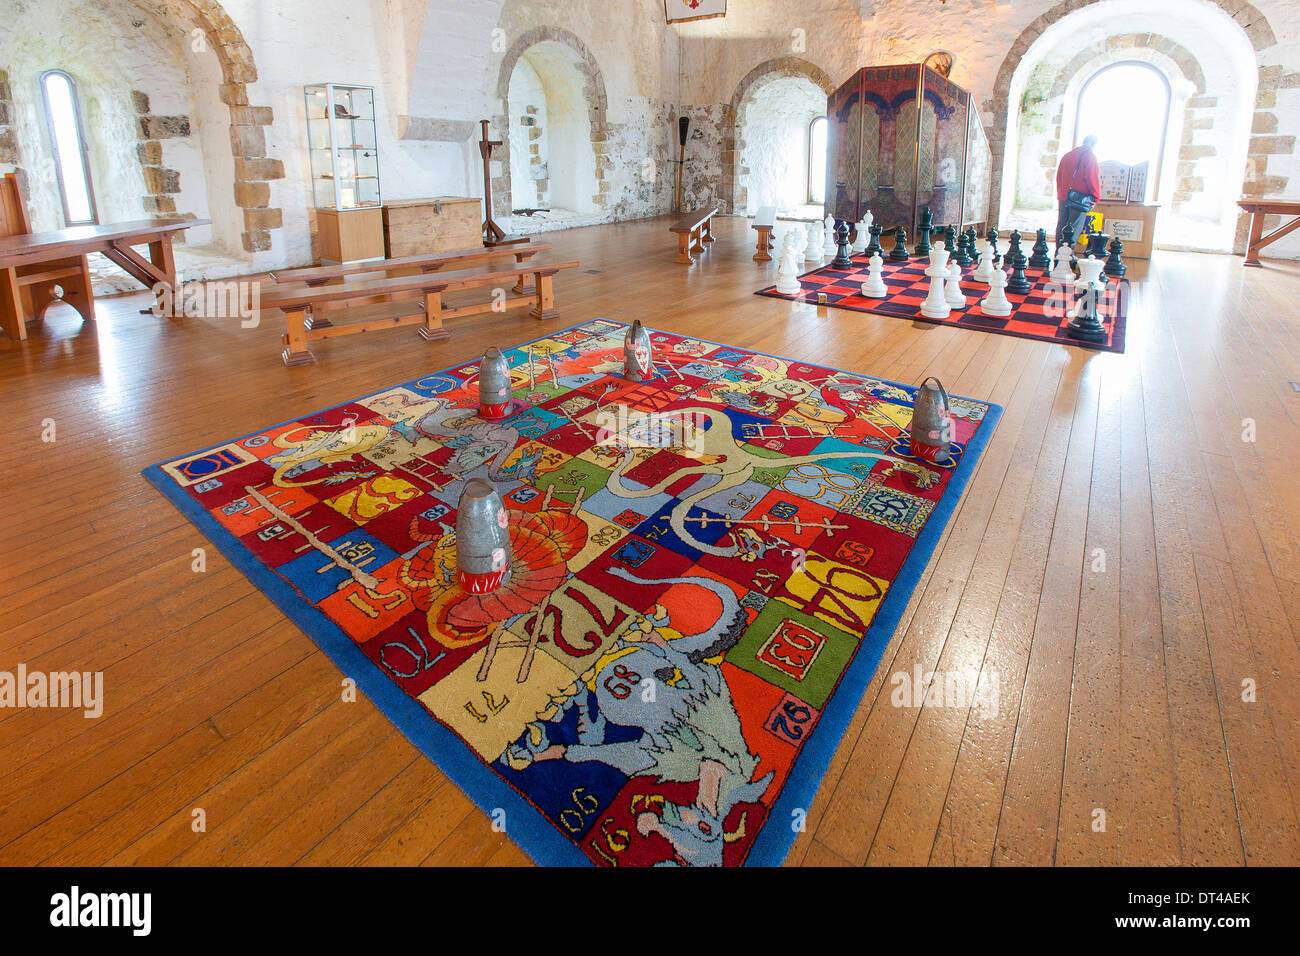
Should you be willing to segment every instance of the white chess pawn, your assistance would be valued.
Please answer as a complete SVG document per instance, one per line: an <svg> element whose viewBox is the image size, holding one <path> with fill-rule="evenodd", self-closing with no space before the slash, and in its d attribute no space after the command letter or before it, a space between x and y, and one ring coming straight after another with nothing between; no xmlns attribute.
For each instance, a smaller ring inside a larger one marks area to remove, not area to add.
<svg viewBox="0 0 1300 956"><path fill-rule="evenodd" d="M883 279L883 258L878 254L873 254L868 261L868 279L860 285L863 297L882 298L887 297L888 289Z"/></svg>
<svg viewBox="0 0 1300 956"><path fill-rule="evenodd" d="M940 319L947 318L951 312L944 293L944 284L948 271L948 252L942 248L932 248L929 258L930 264L925 271L931 282L927 296L920 308L921 314L928 318Z"/></svg>
<svg viewBox="0 0 1300 956"><path fill-rule="evenodd" d="M805 260L820 263L822 258L822 224L816 221L807 225L807 241L804 253Z"/></svg>
<svg viewBox="0 0 1300 956"><path fill-rule="evenodd" d="M827 258L834 258L837 254L837 246L835 234L835 220L832 215L828 215L824 223L823 240L823 255Z"/></svg>
<svg viewBox="0 0 1300 956"><path fill-rule="evenodd" d="M1004 291L1007 280L1007 273L999 268L994 268L989 283L991 292L980 302L981 312L986 315L996 317L1004 317L1009 316L1012 310L1012 305L1006 297Z"/></svg>
<svg viewBox="0 0 1300 956"><path fill-rule="evenodd" d="M967 299L960 287L962 276L961 268L955 261L949 265L945 288L945 299L950 309L965 309L967 305Z"/></svg>
<svg viewBox="0 0 1300 956"><path fill-rule="evenodd" d="M1073 282L1075 278L1073 271L1070 266L1072 251L1068 245L1062 244L1056 251L1055 265L1050 274L1050 278L1055 282L1067 284Z"/></svg>
<svg viewBox="0 0 1300 956"><path fill-rule="evenodd" d="M975 281L987 284L994 270L992 259L992 250L986 239L978 239L977 244L977 250L979 257L978 265L971 278Z"/></svg>
<svg viewBox="0 0 1300 956"><path fill-rule="evenodd" d="M869 228L873 221L873 215L869 210L858 224L857 222L855 237L853 241L851 249L854 254L860 254L864 253L869 242Z"/></svg>
<svg viewBox="0 0 1300 956"><path fill-rule="evenodd" d="M792 229L785 234L778 267L778 279L776 285L776 291L784 295L797 295L803 290L798 279L799 268L803 258L802 248L803 242L802 236Z"/></svg>

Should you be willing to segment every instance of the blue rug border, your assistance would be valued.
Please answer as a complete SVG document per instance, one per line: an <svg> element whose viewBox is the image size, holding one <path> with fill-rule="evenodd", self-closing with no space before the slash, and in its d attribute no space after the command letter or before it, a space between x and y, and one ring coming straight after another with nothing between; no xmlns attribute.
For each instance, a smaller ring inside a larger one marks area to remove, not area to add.
<svg viewBox="0 0 1300 956"><path fill-rule="evenodd" d="M448 776L475 805L490 817L497 808L506 812L506 832L535 862L548 866L595 866L576 843L566 837L533 804L493 772L463 741L390 680L347 634L318 609L305 602L284 579L255 558L232 533L213 518L162 470L162 464L248 438L303 418L299 416L150 465L140 473L306 634L426 758ZM789 823L795 809L807 810L905 609L1002 414L1002 406L972 398L989 409L879 609L854 658L822 712L812 739L805 744L745 861L745 866L780 866L799 835ZM736 348L793 363L813 364L852 376L879 377L665 330L651 330L684 336L722 348ZM594 317L511 347L518 348L601 321L626 326L616 320ZM407 384L397 383L305 415L325 412ZM529 820L532 814L539 824L517 831L512 820ZM473 361L469 359L420 376L437 375ZM904 383L877 379L907 388Z"/></svg>

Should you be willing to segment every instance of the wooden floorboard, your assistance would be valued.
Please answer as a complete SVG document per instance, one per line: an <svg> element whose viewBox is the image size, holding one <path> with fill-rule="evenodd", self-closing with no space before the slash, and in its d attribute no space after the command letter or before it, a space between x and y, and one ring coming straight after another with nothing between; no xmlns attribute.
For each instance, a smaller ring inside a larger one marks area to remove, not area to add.
<svg viewBox="0 0 1300 956"><path fill-rule="evenodd" d="M558 319L539 322L522 310L448 321L449 340L426 344L410 328L313 343L317 365L285 369L275 322L244 329L237 318L162 320L138 313L146 294L99 300L96 324L56 307L23 344L0 337L0 395L7 413L0 471L7 506L0 528L0 670L99 670L105 677L105 714L0 709L0 864L528 865L516 842L493 822L364 698L351 703L335 665L138 474L144 467L595 316L631 322L914 383L936 374L952 392L998 402L1006 412L922 576L836 751L786 863L813 866L880 864L1300 864L1300 391L1300 315L1294 307L1300 263L1274 261L1243 271L1239 258L1166 252L1130 264L1134 284L1126 354L1117 355L753 296L773 281L776 263L754 263L748 221L720 219L715 243L695 267L677 266L663 219L548 233L556 258L583 262L556 280ZM978 674L975 700L895 706L896 675L924 672ZM56 441L41 440L47 419L56 423Z"/></svg>

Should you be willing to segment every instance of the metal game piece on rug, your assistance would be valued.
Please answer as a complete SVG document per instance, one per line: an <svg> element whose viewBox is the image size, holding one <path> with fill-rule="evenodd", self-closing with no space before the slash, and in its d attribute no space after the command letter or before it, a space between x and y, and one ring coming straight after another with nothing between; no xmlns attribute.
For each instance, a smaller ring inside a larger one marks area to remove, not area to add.
<svg viewBox="0 0 1300 956"><path fill-rule="evenodd" d="M650 338L639 320L635 320L625 336L624 345L625 359L624 378L636 382L641 382L653 376Z"/></svg>
<svg viewBox="0 0 1300 956"><path fill-rule="evenodd" d="M513 409L511 382L508 361L498 348L490 347L485 353L480 364L478 379L480 408L479 417L488 420L499 420L509 416Z"/></svg>
<svg viewBox="0 0 1300 956"><path fill-rule="evenodd" d="M456 555L458 584L468 594L485 594L494 592L509 581L511 565L511 544L508 527L508 518L501 498L491 483L481 478L473 478L466 483L457 505L456 528Z"/></svg>
<svg viewBox="0 0 1300 956"><path fill-rule="evenodd" d="M946 390L936 377L926 377L919 387L915 397L910 437L910 450L912 455L932 463L943 463L949 461L952 430L949 399Z"/></svg>

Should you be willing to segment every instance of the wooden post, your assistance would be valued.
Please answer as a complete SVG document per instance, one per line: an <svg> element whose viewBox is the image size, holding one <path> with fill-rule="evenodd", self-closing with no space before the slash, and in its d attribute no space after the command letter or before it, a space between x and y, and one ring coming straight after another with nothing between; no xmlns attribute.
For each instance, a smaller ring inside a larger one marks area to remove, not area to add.
<svg viewBox="0 0 1300 956"><path fill-rule="evenodd" d="M285 348L282 352L282 359L287 367L315 363L314 354L307 348L306 327L307 312L302 306L285 310L286 325Z"/></svg>
<svg viewBox="0 0 1300 956"><path fill-rule="evenodd" d="M679 252L674 262L682 264L694 264L694 260L691 255L691 245L692 247L691 234L689 231L683 231L678 233L679 247Z"/></svg>
<svg viewBox="0 0 1300 956"><path fill-rule="evenodd" d="M537 319L548 319L558 317L559 313L554 306L553 277L555 273L538 271L535 276L537 302L530 314Z"/></svg>
<svg viewBox="0 0 1300 956"><path fill-rule="evenodd" d="M711 243L715 241L712 232L712 217L710 216L703 224L701 229L702 243Z"/></svg>
<svg viewBox="0 0 1300 956"><path fill-rule="evenodd" d="M443 328L441 291L432 291L425 294L425 304L426 324L418 330L418 334L427 341L433 341L448 338L450 334Z"/></svg>
<svg viewBox="0 0 1300 956"><path fill-rule="evenodd" d="M27 338L24 312L15 268L0 269L0 323L12 341L22 341Z"/></svg>
<svg viewBox="0 0 1300 956"><path fill-rule="evenodd" d="M752 258L757 261L770 261L772 258L768 253L772 247L770 243L771 227L756 226L758 234L757 247L756 253Z"/></svg>

